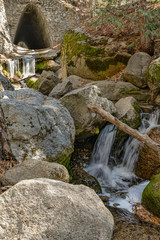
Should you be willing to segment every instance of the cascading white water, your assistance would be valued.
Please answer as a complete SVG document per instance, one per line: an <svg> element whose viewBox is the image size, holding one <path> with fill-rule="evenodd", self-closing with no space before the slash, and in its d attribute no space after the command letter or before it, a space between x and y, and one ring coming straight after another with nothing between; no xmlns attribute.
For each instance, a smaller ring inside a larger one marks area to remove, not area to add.
<svg viewBox="0 0 160 240"><path fill-rule="evenodd" d="M23 74L22 72L23 78L26 78L30 76L35 75L35 59L33 58L24 58L23 61ZM17 72L20 71L20 66L18 65L20 65L19 61L21 60L15 59L8 59L8 70L10 74L10 78L12 78L17 75Z"/></svg>
<svg viewBox="0 0 160 240"><path fill-rule="evenodd" d="M35 75L35 59L33 58L24 58L23 61L23 77L26 78L29 76Z"/></svg>
<svg viewBox="0 0 160 240"><path fill-rule="evenodd" d="M124 155L121 163L117 165L110 167L109 161L111 150L115 138L116 132L116 128L111 124L105 127L102 131L97 140L94 148L90 165L84 169L91 175L97 178L102 188L102 194L107 195L110 190L116 194L111 194L111 206L116 202L122 207L126 207L128 210L132 210L131 203L138 200L140 201L140 197L133 196L133 192L136 188L136 186L129 188L129 184L130 186L133 181L136 182L136 177L134 173L134 169L136 160L138 159L139 151L141 144L139 141L131 137L129 137L124 147ZM152 114L148 114L142 113L142 123L139 131L143 133L147 133L147 132L158 124L159 112L158 110ZM137 185L137 191L140 195L140 191L141 193L148 182ZM120 197L116 195L123 192L127 193L125 200Z"/></svg>

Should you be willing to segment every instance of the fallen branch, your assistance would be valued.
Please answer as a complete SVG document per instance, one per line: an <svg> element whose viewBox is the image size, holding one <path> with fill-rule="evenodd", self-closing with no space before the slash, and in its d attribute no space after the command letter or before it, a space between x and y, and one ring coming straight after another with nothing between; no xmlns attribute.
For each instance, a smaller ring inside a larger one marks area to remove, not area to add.
<svg viewBox="0 0 160 240"><path fill-rule="evenodd" d="M141 133L137 130L130 127L126 124L122 122L108 112L104 111L99 105L88 105L88 108L93 112L97 113L103 117L103 119L113 124L119 128L119 129L135 138L141 142L146 145L153 150L159 153L160 155L160 144L157 143L150 138L147 134L143 134Z"/></svg>

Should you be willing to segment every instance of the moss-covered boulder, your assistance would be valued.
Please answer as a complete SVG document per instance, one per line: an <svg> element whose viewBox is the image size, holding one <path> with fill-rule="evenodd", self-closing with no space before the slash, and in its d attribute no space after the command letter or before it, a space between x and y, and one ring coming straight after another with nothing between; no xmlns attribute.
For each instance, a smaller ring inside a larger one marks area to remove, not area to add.
<svg viewBox="0 0 160 240"><path fill-rule="evenodd" d="M36 71L41 72L44 70L56 72L57 71L60 69L60 64L57 63L53 60L45 60L47 61L42 61L36 62Z"/></svg>
<svg viewBox="0 0 160 240"><path fill-rule="evenodd" d="M39 89L40 79L39 77L30 77L32 78L28 78L25 82L28 88L33 88L37 90Z"/></svg>
<svg viewBox="0 0 160 240"><path fill-rule="evenodd" d="M142 196L142 202L145 207L151 212L155 215L159 217L160 217L160 174L156 175L154 175L149 183L144 190Z"/></svg>
<svg viewBox="0 0 160 240"><path fill-rule="evenodd" d="M160 57L155 60L150 63L147 73L147 83L152 92L157 93L160 91Z"/></svg>
<svg viewBox="0 0 160 240"><path fill-rule="evenodd" d="M88 35L80 30L74 30L67 33L64 37L63 42L61 46L61 54L62 74L63 78L69 75L76 75L85 78L95 80L102 80L112 76L119 72L126 67L126 58L124 62L122 57L121 60L116 58L116 54L113 54L113 56L108 56L106 48L108 39L99 38L101 39L91 37L91 35Z"/></svg>
<svg viewBox="0 0 160 240"><path fill-rule="evenodd" d="M135 170L136 175L141 178L146 179L151 179L151 177L155 174L159 174L160 172L160 153L158 153L154 151L147 146L144 145L140 152L138 159L136 163ZM155 141L156 142L160 144L160 127L155 127L148 133L149 137Z"/></svg>

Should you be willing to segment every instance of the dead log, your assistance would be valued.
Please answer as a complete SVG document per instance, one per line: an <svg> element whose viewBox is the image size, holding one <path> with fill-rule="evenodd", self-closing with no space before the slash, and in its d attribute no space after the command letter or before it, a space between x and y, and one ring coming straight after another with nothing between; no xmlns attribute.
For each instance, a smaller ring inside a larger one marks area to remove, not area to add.
<svg viewBox="0 0 160 240"><path fill-rule="evenodd" d="M126 133L135 138L153 150L157 152L157 154L160 154L160 144L157 143L150 138L147 134L143 134L141 133L137 130L130 127L126 124L122 122L118 119L112 115L108 112L104 111L99 105L88 105L88 108L93 112L97 113L102 116L104 120L109 122L113 124L119 128L121 130Z"/></svg>

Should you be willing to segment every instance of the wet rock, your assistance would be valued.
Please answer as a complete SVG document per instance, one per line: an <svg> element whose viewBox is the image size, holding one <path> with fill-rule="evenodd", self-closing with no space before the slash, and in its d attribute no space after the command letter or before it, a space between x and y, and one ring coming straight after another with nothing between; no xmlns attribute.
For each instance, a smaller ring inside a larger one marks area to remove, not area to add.
<svg viewBox="0 0 160 240"><path fill-rule="evenodd" d="M142 196L142 202L145 207L151 212L155 215L159 217L160 217L160 174L156 175L154 175L151 179L151 180L144 190Z"/></svg>
<svg viewBox="0 0 160 240"><path fill-rule="evenodd" d="M113 101L117 101L121 98L131 96L135 98L136 100L141 101L146 101L150 96L148 92L145 92L140 89L132 84L127 82L114 81L110 81L104 80L103 81L99 81L90 83L89 85L96 85L99 89L100 87L102 97L106 98L109 100Z"/></svg>
<svg viewBox="0 0 160 240"><path fill-rule="evenodd" d="M147 83L149 87L153 92L158 93L160 90L160 80L159 76L160 72L160 58L155 59L157 60L152 61L150 65L149 66L147 73Z"/></svg>
<svg viewBox="0 0 160 240"><path fill-rule="evenodd" d="M113 50L115 51L111 57L110 52L106 47L106 46L110 47L111 44L108 44L108 38L95 38L85 32L80 28L73 31L68 32L64 37L61 47L61 54L62 74L63 78L64 78L70 75L76 75L86 79L98 80L102 80L114 75L119 72L123 70L126 66L126 64L120 60L120 62L116 57L117 51ZM112 50L115 47L113 46Z"/></svg>
<svg viewBox="0 0 160 240"><path fill-rule="evenodd" d="M86 87L74 90L67 94L63 96L60 100L63 105L70 111L72 117L73 117L76 129L76 132L77 138L86 138L99 133L99 129L105 124L103 120L98 114L94 113L93 113L89 110L87 105L90 104L98 104L105 110L111 113L115 113L116 111L114 104L110 101L105 98L99 97L100 91L97 87L98 86L88 86Z"/></svg>
<svg viewBox="0 0 160 240"><path fill-rule="evenodd" d="M141 122L140 114L141 110L139 106L137 100L132 97L127 97L119 100L115 105L115 106L117 109L117 115L118 119L125 123L131 127L134 128L138 128L140 126Z"/></svg>
<svg viewBox="0 0 160 240"><path fill-rule="evenodd" d="M0 73L0 77L1 89L0 91L9 90L10 91L14 91L14 88L11 82L5 77Z"/></svg>
<svg viewBox="0 0 160 240"><path fill-rule="evenodd" d="M54 161L62 164L66 166L69 164L69 160L73 149L75 130L73 119L68 111L58 100L51 98L46 97L33 89L23 89L15 91L7 91L0 93L0 100L1 106L3 110L6 122L8 136L11 146L12 151L18 161L20 162L24 160L35 159L39 160Z"/></svg>
<svg viewBox="0 0 160 240"><path fill-rule="evenodd" d="M151 179L151 177L155 174L156 174L160 173L160 155L156 152L146 146L143 146L142 151L141 149L140 154L136 163L135 170L136 175L144 179ZM155 142L160 143L160 127L155 127L148 133L149 137L155 141Z"/></svg>
<svg viewBox="0 0 160 240"><path fill-rule="evenodd" d="M50 239L55 240L59 239L74 240L76 239L81 240L109 240L111 239L114 223L112 215L94 191L87 187L82 185L73 185L53 180L41 178L43 179L24 180L14 186L0 196L0 239L24 239L31 240L36 238L38 240L48 240Z"/></svg>
<svg viewBox="0 0 160 240"><path fill-rule="evenodd" d="M73 75L70 76L66 78L60 83L55 86L49 95L49 96L57 98L61 98L62 97L69 92L75 89L84 87L84 86L90 82L90 80L84 79L80 77Z"/></svg>
<svg viewBox="0 0 160 240"><path fill-rule="evenodd" d="M98 194L102 193L101 192L101 188L98 182L95 178L91 176L86 172L82 169L76 168L72 168L72 183L77 185L78 184L82 184L87 186L93 189Z"/></svg>
<svg viewBox="0 0 160 240"><path fill-rule="evenodd" d="M137 52L139 53L135 53L129 60L127 67L123 76L125 80L129 82L138 87L143 88L147 86L146 75L147 70L151 61L151 57L149 54L142 52Z"/></svg>
<svg viewBox="0 0 160 240"><path fill-rule="evenodd" d="M69 175L67 170L64 166L57 163L53 163L49 162L36 160L30 159L32 160L23 161L25 162L20 163L14 167L6 171L5 175L2 177L1 181L3 185L13 185L21 181L22 180L38 178L45 178L63 181L64 182L69 182Z"/></svg>

